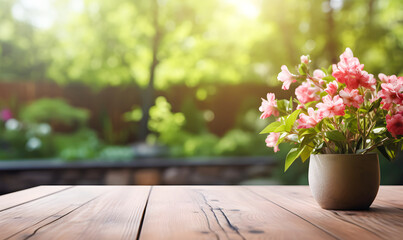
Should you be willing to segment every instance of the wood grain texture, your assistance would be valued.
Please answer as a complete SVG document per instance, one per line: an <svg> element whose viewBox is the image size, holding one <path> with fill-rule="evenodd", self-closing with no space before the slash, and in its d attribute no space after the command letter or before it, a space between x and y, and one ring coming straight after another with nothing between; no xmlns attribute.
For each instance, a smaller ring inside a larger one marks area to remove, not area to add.
<svg viewBox="0 0 403 240"><path fill-rule="evenodd" d="M403 186L382 186L372 207L367 211L331 211L321 209L313 199L308 186L131 186L67 186L53 187L45 186L0 196L0 239L177 239L292 239L403 239Z"/></svg>
<svg viewBox="0 0 403 240"><path fill-rule="evenodd" d="M58 221L50 225L44 227L33 236L32 239L114 239L136 239L139 229L150 189L150 186L121 186L114 188L109 192L90 202L83 207L62 218Z"/></svg>
<svg viewBox="0 0 403 240"><path fill-rule="evenodd" d="M374 203L368 211L332 211L321 209L314 200L311 194L308 186L271 186L267 187L246 187L257 195L275 203L303 218L332 235L340 239L402 239L403 235L403 210L391 205L397 204L400 195L400 204L403 196L403 192L397 191L397 186L392 189L387 187L381 189L380 193Z"/></svg>
<svg viewBox="0 0 403 240"><path fill-rule="evenodd" d="M106 187L75 187L41 198L35 200L0 212L0 239L25 239L33 235L44 226L48 225L60 219L88 203L98 197L108 189ZM19 235L23 232L23 236Z"/></svg>
<svg viewBox="0 0 403 240"><path fill-rule="evenodd" d="M309 239L335 239L331 235L307 221L273 203L259 197L252 193L248 189L236 186L211 186L207 187L199 186L178 187L154 187L151 193L142 228L140 238L145 240L152 239L300 239L304 236L309 236Z"/></svg>
<svg viewBox="0 0 403 240"><path fill-rule="evenodd" d="M0 196L0 211L19 205L53 194L67 189L73 187L71 186L39 186L37 187L32 188L8 194L7 194Z"/></svg>

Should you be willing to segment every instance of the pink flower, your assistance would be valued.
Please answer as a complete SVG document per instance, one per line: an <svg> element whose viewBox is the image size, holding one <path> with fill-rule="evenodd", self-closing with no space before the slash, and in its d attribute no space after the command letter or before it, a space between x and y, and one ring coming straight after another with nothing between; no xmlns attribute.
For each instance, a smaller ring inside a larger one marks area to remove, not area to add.
<svg viewBox="0 0 403 240"><path fill-rule="evenodd" d="M318 81L319 85L324 85L325 83L325 81L321 79L323 78L327 75L322 71L323 70L317 69L316 70L315 69L313 73L314 79L315 77Z"/></svg>
<svg viewBox="0 0 403 240"><path fill-rule="evenodd" d="M0 120L4 121L4 122L12 118L13 116L13 115L10 109L3 109L0 113Z"/></svg>
<svg viewBox="0 0 403 240"><path fill-rule="evenodd" d="M360 95L357 89L351 90L346 88L345 90L341 90L339 94L342 98L345 105L349 106L353 106L357 108L361 107L360 106L358 106L364 102L364 98Z"/></svg>
<svg viewBox="0 0 403 240"><path fill-rule="evenodd" d="M320 79L326 76L324 72L322 70L318 69L316 69L315 71L314 69L313 75L315 78L319 78Z"/></svg>
<svg viewBox="0 0 403 240"><path fill-rule="evenodd" d="M403 135L403 112L400 112L392 116L388 115L386 117L387 126L386 126L388 130L392 135L392 136L396 138L396 135Z"/></svg>
<svg viewBox="0 0 403 240"><path fill-rule="evenodd" d="M372 93L371 95L371 99L368 100L372 103L377 100L379 99L379 95L378 97L379 93L377 94Z"/></svg>
<svg viewBox="0 0 403 240"><path fill-rule="evenodd" d="M334 96L337 92L338 86L337 81L332 81L334 82L330 82L327 86L325 90L325 92L327 92L330 96Z"/></svg>
<svg viewBox="0 0 403 240"><path fill-rule="evenodd" d="M282 71L279 73L277 79L282 82L283 82L282 89L284 90L288 90L291 84L291 83L296 82L296 76L290 73L287 67L288 66L282 65L281 68Z"/></svg>
<svg viewBox="0 0 403 240"><path fill-rule="evenodd" d="M300 57L301 63L309 64L310 60L309 62L309 57L307 55L303 55Z"/></svg>
<svg viewBox="0 0 403 240"><path fill-rule="evenodd" d="M381 89L378 94L379 95L377 96L382 98L382 103L384 104L383 108L385 109L389 109L391 105L396 104L403 104L403 78L401 77L397 78L395 75L389 77L380 74L380 76L379 76L384 83L381 84Z"/></svg>
<svg viewBox="0 0 403 240"><path fill-rule="evenodd" d="M258 110L261 112L263 112L261 116L260 115L260 119L264 119L272 115L277 116L279 115L279 113L277 109L277 103L275 99L275 94L273 93L268 93L267 96L267 100L266 100L262 98L262 103Z"/></svg>
<svg viewBox="0 0 403 240"><path fill-rule="evenodd" d="M305 108L306 107L302 104L297 105L297 109L296 107L297 110Z"/></svg>
<svg viewBox="0 0 403 240"><path fill-rule="evenodd" d="M331 117L333 117L337 115L342 116L344 116L345 105L343 104L343 100L337 95L333 98L329 95L328 95L323 98L323 103L319 103L315 105L318 109L318 113L320 118Z"/></svg>
<svg viewBox="0 0 403 240"><path fill-rule="evenodd" d="M400 83L403 82L403 77L397 77L396 75L386 76L386 75L382 73L381 72L378 76L383 83L394 83L398 84L400 81Z"/></svg>
<svg viewBox="0 0 403 240"><path fill-rule="evenodd" d="M316 101L320 100L320 97L318 93L321 89L312 84L309 80L307 82L303 82L300 86L296 88L295 93L296 96L299 101L303 104L305 104L312 101Z"/></svg>
<svg viewBox="0 0 403 240"><path fill-rule="evenodd" d="M350 48L347 48L344 53L340 55L340 61L337 65L333 64L333 76L341 83L345 83L348 89L356 89L360 86L367 88L374 89L375 85L376 85L376 81L372 74L369 74L365 71L363 71L364 65L359 62L358 58L354 57L352 52Z"/></svg>
<svg viewBox="0 0 403 240"><path fill-rule="evenodd" d="M298 124L298 129L303 128L311 128L316 126L317 124L321 119L319 116L318 112L315 112L313 108L308 108L308 117L306 114L302 113L299 115L299 119L297 120L299 125Z"/></svg>
<svg viewBox="0 0 403 240"><path fill-rule="evenodd" d="M269 147L274 147L274 152L280 151L279 150L279 146L278 148L277 142L280 136L280 133L277 133L273 132L271 133L267 136L267 137L265 141L266 142L266 146Z"/></svg>

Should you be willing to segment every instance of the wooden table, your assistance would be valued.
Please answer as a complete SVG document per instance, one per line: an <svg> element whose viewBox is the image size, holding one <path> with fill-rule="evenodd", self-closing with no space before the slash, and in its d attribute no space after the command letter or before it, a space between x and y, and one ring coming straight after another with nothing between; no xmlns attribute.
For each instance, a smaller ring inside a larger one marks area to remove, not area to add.
<svg viewBox="0 0 403 240"><path fill-rule="evenodd" d="M42 186L0 196L0 239L184 239L188 240L199 239L379 239L403 239L403 186L382 186L374 203L369 211L330 211L319 208L312 198L309 188L304 186L137 186Z"/></svg>

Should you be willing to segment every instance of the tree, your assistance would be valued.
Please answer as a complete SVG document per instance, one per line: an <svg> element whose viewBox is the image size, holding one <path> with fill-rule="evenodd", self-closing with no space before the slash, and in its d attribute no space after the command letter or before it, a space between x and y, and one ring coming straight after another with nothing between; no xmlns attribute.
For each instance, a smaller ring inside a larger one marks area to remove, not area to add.
<svg viewBox="0 0 403 240"><path fill-rule="evenodd" d="M0 80L15 80L44 79L46 74L46 68L49 62L49 61L46 57L46 49L41 48L52 40L50 37L46 37L37 31L35 27L28 23L15 19L12 12L13 6L17 5L19 0L2 0L0 3Z"/></svg>
<svg viewBox="0 0 403 240"><path fill-rule="evenodd" d="M134 84L144 89L141 97L143 114L140 124L140 140L144 140L148 133L147 125L149 117L149 109L154 103L155 97L155 88L164 89L173 84L184 83L189 86L195 86L201 83L213 83L224 82L237 83L247 76L251 69L249 51L258 32L258 28L251 30L250 21L245 21L234 8L222 2L212 0L196 2L191 0L177 1L136 1L122 0L113 2L88 0L81 12L75 14L70 20L60 23L57 27L58 44L52 49L52 62L48 72L50 78L62 83L73 81L81 81L96 87L101 87L107 85L130 85Z"/></svg>

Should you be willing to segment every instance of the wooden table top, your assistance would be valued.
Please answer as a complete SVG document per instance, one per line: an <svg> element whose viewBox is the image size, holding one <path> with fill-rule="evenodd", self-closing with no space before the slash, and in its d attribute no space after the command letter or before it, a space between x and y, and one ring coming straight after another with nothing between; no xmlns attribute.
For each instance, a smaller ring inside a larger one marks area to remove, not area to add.
<svg viewBox="0 0 403 240"><path fill-rule="evenodd" d="M361 239L403 239L403 186L382 186L374 203L368 211L331 211L322 209L314 202L308 186L129 186L41 186L1 196L0 197L0 239L184 239L188 240L199 239Z"/></svg>

